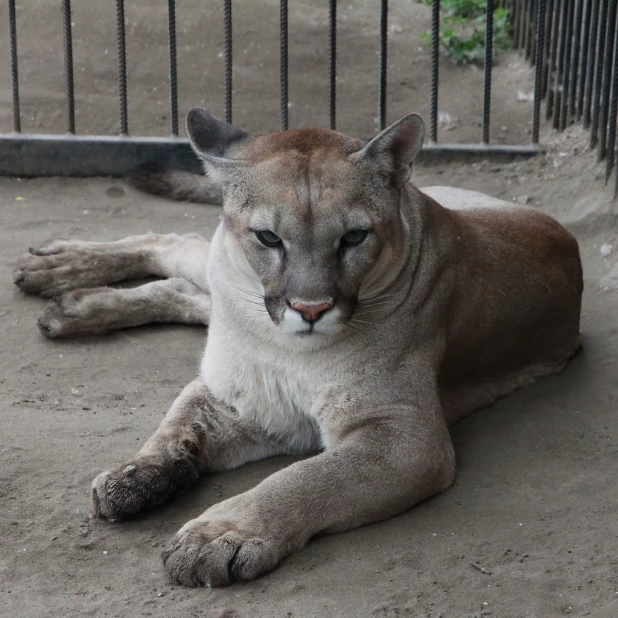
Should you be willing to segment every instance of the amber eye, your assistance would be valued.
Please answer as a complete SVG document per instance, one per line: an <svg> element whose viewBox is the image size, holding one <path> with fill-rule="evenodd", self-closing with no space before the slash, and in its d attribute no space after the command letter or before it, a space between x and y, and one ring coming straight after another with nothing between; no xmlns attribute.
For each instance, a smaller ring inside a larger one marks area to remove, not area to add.
<svg viewBox="0 0 618 618"><path fill-rule="evenodd" d="M367 237L369 232L363 229L354 229L349 231L342 237L341 242L342 246L350 247L357 246L364 242Z"/></svg>
<svg viewBox="0 0 618 618"><path fill-rule="evenodd" d="M254 232L261 243L268 247L277 247L282 246L282 242L281 238L271 231L267 230L262 230Z"/></svg>

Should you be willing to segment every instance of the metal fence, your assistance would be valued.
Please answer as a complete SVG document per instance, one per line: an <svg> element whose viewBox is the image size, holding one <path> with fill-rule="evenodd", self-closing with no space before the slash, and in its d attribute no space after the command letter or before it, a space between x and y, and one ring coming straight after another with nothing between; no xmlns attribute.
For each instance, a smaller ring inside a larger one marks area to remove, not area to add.
<svg viewBox="0 0 618 618"><path fill-rule="evenodd" d="M580 122L591 131L591 146L597 147L600 159L606 158L607 178L611 173L615 160L618 95L618 62L614 62L618 37L616 22L618 0L487 0L481 143L445 144L440 142L438 112L441 8L439 0L433 0L431 8L431 65L429 95L429 142L423 150L425 156L482 155L530 156L540 151L541 102L545 100L546 116L555 130L562 130L574 122ZM8 0L8 21L13 133L0 134L0 174L22 176L67 175L71 176L122 175L140 163L156 161L197 170L197 162L185 139L179 137L178 85L175 0L168 0L169 101L171 137L142 137L130 135L127 105L127 78L125 8L124 0L116 0L116 24L119 121L119 136L76 135L71 0L61 0L67 133L63 135L42 135L22 133L20 109L18 27L15 0ZM491 143L491 125L494 11L497 6L508 9L512 25L514 45L531 63L534 73L531 142L528 146ZM389 39L389 0L380 0L375 7L379 14L379 35L375 43L379 56L377 92L377 114L380 129L386 125ZM330 128L337 129L337 38L338 33L337 0L324 0L324 9L329 15L328 97ZM224 116L229 123L233 118L234 74L232 24L233 0L223 0L224 62ZM288 90L289 72L288 1L279 0L280 78L280 123L282 129L288 129Z"/></svg>
<svg viewBox="0 0 618 618"><path fill-rule="evenodd" d="M573 123L582 123L590 132L590 148L596 148L599 161L605 160L605 182L609 181L616 159L616 128L618 112L618 30L616 26L618 0L505 0L502 4L510 10L514 29L514 42L535 67L535 85L534 136L538 139L539 112L541 98L546 100L546 117L555 131L562 131ZM615 194L618 194L618 173L615 177Z"/></svg>

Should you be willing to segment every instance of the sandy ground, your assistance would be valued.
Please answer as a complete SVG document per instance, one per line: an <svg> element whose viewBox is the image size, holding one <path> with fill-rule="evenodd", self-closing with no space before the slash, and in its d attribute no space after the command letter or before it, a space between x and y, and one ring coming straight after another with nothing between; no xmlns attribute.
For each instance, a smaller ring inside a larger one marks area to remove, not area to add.
<svg viewBox="0 0 618 618"><path fill-rule="evenodd" d="M456 424L452 429L458 460L458 480L449 491L392 520L347 533L318 538L272 573L254 582L217 590L172 588L165 580L158 552L178 527L213 503L251 487L290 461L281 457L208 478L188 494L141 520L115 525L88 520L89 483L98 471L125 460L153 430L181 387L194 377L205 334L201 328L174 326L139 328L100 338L46 341L34 326L44 302L20 294L9 278L12 265L23 250L50 237L112 239L149 230L211 233L219 215L218 208L172 203L109 187L123 184L108 180L0 180L0 315L2 335L0 358L1 431L0 444L0 615L13 618L89 616L131 617L138 616L344 617L355 616L445 618L489 616L503 618L571 616L616 617L618 608L616 503L618 499L617 346L618 235L613 227L612 195L595 176L594 153L581 152L585 137L574 130L556 140L550 155L529 162L504 165L489 163L417 168L414 175L419 186L442 182L485 191L509 199L540 201L578 234L585 262L586 288L583 318L584 350L560 376L545 379ZM615 247L606 258L599 249L604 242ZM490 574L477 571L470 562L481 564Z"/></svg>

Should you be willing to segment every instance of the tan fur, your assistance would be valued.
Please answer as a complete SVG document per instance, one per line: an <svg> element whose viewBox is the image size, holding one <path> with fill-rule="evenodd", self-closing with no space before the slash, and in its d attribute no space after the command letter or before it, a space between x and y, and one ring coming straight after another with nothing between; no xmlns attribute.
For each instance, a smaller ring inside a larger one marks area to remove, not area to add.
<svg viewBox="0 0 618 618"><path fill-rule="evenodd" d="M14 280L25 291L54 297L40 322L44 335L53 336L105 331L151 321L209 322L209 333L200 375L181 393L159 427L133 459L98 476L92 483L92 516L115 521L160 504L203 475L276 454L316 455L288 466L250 490L213 506L181 529L162 557L170 579L184 585L217 586L254 578L272 568L316 534L341 531L392 516L447 488L454 480L455 464L447 423L540 377L561 370L578 347L582 276L577 242L556 221L531 208L514 206L474 192L442 187L419 190L408 182L411 163L423 140L423 123L417 115L406 117L366 144L327 130L292 131L253 139L199 109L190 112L187 131L210 176L223 185L223 217L211 244L196 237L148 235L114 243L54 242L21 258ZM167 279L132 290L73 290L153 273Z"/></svg>

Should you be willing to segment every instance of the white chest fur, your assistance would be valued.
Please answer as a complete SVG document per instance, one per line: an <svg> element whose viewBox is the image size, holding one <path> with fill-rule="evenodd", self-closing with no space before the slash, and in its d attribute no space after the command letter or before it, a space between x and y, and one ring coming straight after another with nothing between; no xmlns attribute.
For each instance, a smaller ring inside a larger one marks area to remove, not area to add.
<svg viewBox="0 0 618 618"><path fill-rule="evenodd" d="M316 388L311 382L311 378L287 356L274 354L272 349L265 349L268 345L258 339L254 341L245 334L241 335L225 320L214 320L209 330L208 340L201 367L201 376L215 397L236 410L239 415L263 427L270 435L285 442L292 452L305 453L320 447L319 429L311 414L311 408Z"/></svg>

